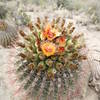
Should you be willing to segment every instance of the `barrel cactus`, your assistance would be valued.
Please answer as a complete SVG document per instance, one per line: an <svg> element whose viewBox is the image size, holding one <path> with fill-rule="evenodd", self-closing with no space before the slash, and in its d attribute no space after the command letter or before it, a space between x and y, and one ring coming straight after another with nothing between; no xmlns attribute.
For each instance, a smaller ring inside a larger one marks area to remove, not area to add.
<svg viewBox="0 0 100 100"><path fill-rule="evenodd" d="M6 4L0 4L0 45L4 46L2 47L7 47L11 45L15 40L17 36L17 33L16 28L14 24L12 25L10 22L9 18L8 17L12 18L9 16L9 14L8 7L4 5Z"/></svg>
<svg viewBox="0 0 100 100"><path fill-rule="evenodd" d="M74 33L75 28L72 22L69 22L67 26L66 23L65 19L59 17L55 19L55 18L51 21L48 20L48 17L45 17L42 21L38 16L36 23L33 24L31 21L27 26L29 29L30 33L28 34L25 33L24 30L20 30L19 32L23 40L17 43L20 48L19 52L18 53L18 60L15 65L16 65L16 73L19 77L19 79L22 83L23 88L25 89L28 96L34 98L33 100L37 99L38 96L40 99L41 100L49 100L47 99L54 100L58 100L60 94L61 97L62 96L66 95L68 86L72 87L74 82L77 80L77 74L81 67L80 65L82 61L87 59L86 55L82 54L81 51L81 50L85 48L85 45L82 40L82 43L81 40L82 34L78 34L74 35L73 31Z"/></svg>
<svg viewBox="0 0 100 100"><path fill-rule="evenodd" d="M12 44L12 42L14 42L17 37L17 33L16 28L12 25L8 24L6 21L2 20L0 20L0 45L3 45L1 46L6 47Z"/></svg>

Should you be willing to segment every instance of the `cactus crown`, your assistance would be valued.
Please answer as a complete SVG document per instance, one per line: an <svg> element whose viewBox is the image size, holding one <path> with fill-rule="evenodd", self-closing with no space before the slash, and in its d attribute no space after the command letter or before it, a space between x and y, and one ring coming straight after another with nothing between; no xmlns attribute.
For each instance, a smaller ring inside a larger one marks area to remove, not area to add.
<svg viewBox="0 0 100 100"><path fill-rule="evenodd" d="M4 21L0 20L0 31L5 31L7 27L7 25Z"/></svg>
<svg viewBox="0 0 100 100"><path fill-rule="evenodd" d="M64 85L63 89L65 89L66 86L66 80L70 83L71 78L70 74L71 74L79 70L80 63L81 61L86 59L86 56L81 54L80 52L81 50L84 46L84 44L79 42L80 37L82 37L82 34L76 35L73 34L73 32L75 28L72 22L69 22L67 26L66 27L65 20L66 19L62 19L59 17L51 21L50 22L46 16L43 21L38 17L36 23L32 24L32 22L29 23L27 27L29 28L30 32L31 33L27 34L22 30L20 30L19 34L23 37L24 41L23 42L19 42L18 45L22 48L20 53L17 55L19 55L21 59L20 60L21 65L18 67L17 72L23 72L23 74L20 78L20 80L22 80L26 79L26 83L24 84L24 88L26 89L30 89L31 86L31 93L29 91L29 94L39 95L40 91L42 91L42 95L41 96L46 98L51 92L50 92L51 83L53 83L53 87L55 87L51 89L51 91L53 90L54 99L55 98L57 98L57 96L59 85L60 83ZM32 82L33 84L36 78L37 80L35 83L35 85L32 90ZM61 82L59 83L59 79L61 79ZM26 77L29 76L29 77L27 80ZM43 88L42 86L43 84Z"/></svg>

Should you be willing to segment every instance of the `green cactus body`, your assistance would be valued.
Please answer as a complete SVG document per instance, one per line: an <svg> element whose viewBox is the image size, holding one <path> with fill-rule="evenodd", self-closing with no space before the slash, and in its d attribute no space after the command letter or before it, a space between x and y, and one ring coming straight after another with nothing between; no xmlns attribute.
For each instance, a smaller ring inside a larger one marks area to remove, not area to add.
<svg viewBox="0 0 100 100"><path fill-rule="evenodd" d="M17 63L16 66L18 66L17 69L17 74L19 74L20 78L19 76L20 81L24 82L24 87L23 87L27 92L28 90L28 95L32 96L35 100L37 97L42 98L39 100L48 100L50 97L50 100L58 100L59 96L63 96L67 94L68 87L73 87L73 84L76 79L77 81L77 71L79 70L81 61L86 59L86 56L81 54L80 51L80 50L84 48L84 43L80 43L79 38L83 35L76 35L74 36L72 35L73 31L69 31L69 30L74 29L73 23L69 23L68 25L65 24L65 20L63 19L61 23L60 19L61 21L60 17L56 19L52 19L54 20L51 22L49 22L47 17L44 18L46 19L42 21L40 18L37 18L37 22L35 24L29 23L28 26L30 30L30 32L27 36L23 30L22 30L19 32L21 36L22 36L24 40L23 43L18 43L18 44L22 49L18 55L20 56L21 64ZM66 30L68 31L63 31L63 29Z"/></svg>

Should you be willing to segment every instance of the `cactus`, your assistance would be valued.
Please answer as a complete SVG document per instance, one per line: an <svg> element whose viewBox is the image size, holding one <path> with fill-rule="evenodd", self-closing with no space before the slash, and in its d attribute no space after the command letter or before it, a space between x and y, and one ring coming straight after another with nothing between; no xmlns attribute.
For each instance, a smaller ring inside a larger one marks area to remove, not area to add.
<svg viewBox="0 0 100 100"><path fill-rule="evenodd" d="M6 47L12 45L12 44L15 40L17 37L17 32L15 27L7 23L6 21L0 20L0 45L3 45L1 46Z"/></svg>
<svg viewBox="0 0 100 100"><path fill-rule="evenodd" d="M30 32L31 33L27 34L22 30L19 31L20 34L23 39L23 42L17 42L18 46L20 46L21 50L18 54L20 62L22 62L19 64L18 62L16 65L17 68L16 69L17 75L18 73L20 77L19 79L23 82L24 79L24 86L23 88L27 91L28 95L33 96L34 98L34 100L39 96L41 97L41 100L48 100L48 98L52 98L49 100L58 100L59 92L61 88L63 90L61 94L60 95L62 96L67 93L67 85L70 86L72 86L73 82L72 76L76 78L74 78L75 80L77 79L75 73L78 74L77 71L78 70L80 69L80 62L87 59L86 55L81 54L81 48L82 50L85 46L85 44L80 42L80 40L83 35L81 34L77 35L73 35L73 32L75 28L72 22L68 22L70 23L67 25L65 19L62 19L59 17L55 19L54 19L50 22L48 19L48 17L45 17L44 20L41 20L38 16L37 21L37 22L33 24L31 21L27 26L30 30ZM19 74L22 73L24 74Z"/></svg>
<svg viewBox="0 0 100 100"><path fill-rule="evenodd" d="M8 12L6 7L4 5L0 5L0 10L1 8L0 13L0 19L5 19L7 15L7 11Z"/></svg>
<svg viewBox="0 0 100 100"><path fill-rule="evenodd" d="M4 46L2 47L7 47L11 45L12 45L15 40L17 36L16 26L15 28L15 26L10 24L9 22L9 18L12 18L10 17L12 16L9 17L9 13L8 6L7 8L5 4L0 4L0 45Z"/></svg>

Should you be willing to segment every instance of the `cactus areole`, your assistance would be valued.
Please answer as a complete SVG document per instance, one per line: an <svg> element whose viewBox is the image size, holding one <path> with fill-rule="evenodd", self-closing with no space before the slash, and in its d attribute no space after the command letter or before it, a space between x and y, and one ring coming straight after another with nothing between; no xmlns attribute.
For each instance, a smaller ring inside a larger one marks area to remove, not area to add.
<svg viewBox="0 0 100 100"><path fill-rule="evenodd" d="M31 33L27 34L23 31L25 30L20 30L19 32L22 38L23 38L23 42L18 42L18 46L22 47L21 48L20 52L18 53L19 59L17 65L17 73L23 72L22 73L24 74L20 74L20 78L19 79L23 81L24 79L24 87L27 91L29 89L30 92L27 94L32 95L35 97L41 93L41 98L47 98L42 100L47 100L48 95L50 95L50 93L53 93L53 98L49 100L56 100L59 89L59 84L61 84L63 91L63 95L67 90L66 83L67 81L69 85L71 84L72 76L75 77L74 74L77 74L80 68L81 68L80 65L82 61L82 60L86 60L87 57L80 52L82 50L85 48L85 44L80 41L83 36L82 34L78 34L74 35L74 32L75 28L73 23L71 22L70 21L67 25L65 19L59 17L51 21L50 22L46 16L42 21L40 18L37 18L37 20L34 24L31 22L25 27L28 27L30 32ZM33 87L32 84L35 83L35 84ZM34 80L37 78L37 81ZM60 82L58 81L61 80ZM52 87L53 85L53 89Z"/></svg>

